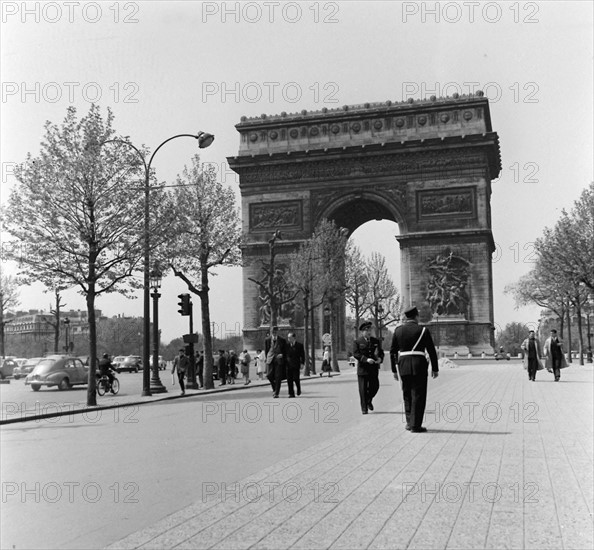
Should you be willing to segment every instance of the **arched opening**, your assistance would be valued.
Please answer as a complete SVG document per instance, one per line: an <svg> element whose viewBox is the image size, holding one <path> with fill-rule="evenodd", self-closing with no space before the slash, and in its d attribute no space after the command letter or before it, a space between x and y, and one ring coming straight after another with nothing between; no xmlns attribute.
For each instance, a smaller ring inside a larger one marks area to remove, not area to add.
<svg viewBox="0 0 594 550"><path fill-rule="evenodd" d="M367 289L366 296L358 296L351 292L346 296L335 312L328 312L320 317L320 334L327 334L330 329L328 315L334 315L333 319L341 328L338 335L338 356L344 358L350 355L353 340L357 337L359 324L365 319L373 322L377 336L382 339L388 335L389 327L399 315L401 299L401 271L400 248L396 238L402 232L398 223L399 219L404 226L399 206L389 198L369 193L359 193L346 196L336 202L331 212L326 212L326 217L349 231L349 242L357 247L362 257L361 274L366 274L365 266L371 266L372 261L383 261L384 273L393 284L394 293L378 292L378 285L373 285L373 292ZM374 254L380 257L373 258Z"/></svg>

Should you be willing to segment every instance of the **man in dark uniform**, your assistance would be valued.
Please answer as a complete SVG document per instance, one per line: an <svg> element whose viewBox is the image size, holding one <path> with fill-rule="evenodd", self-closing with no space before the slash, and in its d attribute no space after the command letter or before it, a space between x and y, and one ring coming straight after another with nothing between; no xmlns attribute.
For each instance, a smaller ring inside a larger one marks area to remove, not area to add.
<svg viewBox="0 0 594 550"><path fill-rule="evenodd" d="M286 378L286 371L287 341L278 335L278 327L274 326L271 332L271 336L265 339L265 352L267 368L267 377L272 386L274 399L279 397L282 380Z"/></svg>
<svg viewBox="0 0 594 550"><path fill-rule="evenodd" d="M301 395L300 374L301 366L305 364L305 352L303 344L296 340L296 335L293 331L288 334L287 357L287 380L289 397L295 397L294 385L296 388L297 396Z"/></svg>
<svg viewBox="0 0 594 550"><path fill-rule="evenodd" d="M360 402L362 414L368 414L368 410L374 410L372 401L379 389L379 367L384 357L384 353L381 347L381 342L377 339L370 336L371 322L365 322L360 325L361 336L354 343L353 355L357 361L357 371Z"/></svg>
<svg viewBox="0 0 594 550"><path fill-rule="evenodd" d="M390 353L392 371L396 380L400 375L404 404L407 430L418 433L427 431L422 425L426 403L428 375L428 364L425 354L425 350L429 354L432 370L432 378L438 378L438 359L435 347L429 330L425 327L420 327L418 323L419 313L416 307L411 307L404 312L406 319L404 323L396 328L393 337Z"/></svg>

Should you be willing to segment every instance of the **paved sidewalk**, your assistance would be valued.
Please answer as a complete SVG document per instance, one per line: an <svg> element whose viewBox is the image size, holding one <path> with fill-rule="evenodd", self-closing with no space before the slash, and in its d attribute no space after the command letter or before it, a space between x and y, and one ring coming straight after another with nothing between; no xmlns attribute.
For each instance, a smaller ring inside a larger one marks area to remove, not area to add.
<svg viewBox="0 0 594 550"><path fill-rule="evenodd" d="M549 373L539 373L537 382L529 382L520 364L512 362L495 364L463 364L456 372L461 375L448 378L446 368L438 380L430 382L426 419L427 434L405 432L400 398L394 398L394 407L364 415L357 425L324 442L229 486L214 482L203 489L203 500L168 516L155 525L124 538L108 548L207 548L230 549L256 548L337 549L370 548L514 548L587 549L593 545L593 366L574 366L562 371L562 382L555 383ZM381 372L382 392L399 392L388 372Z"/></svg>

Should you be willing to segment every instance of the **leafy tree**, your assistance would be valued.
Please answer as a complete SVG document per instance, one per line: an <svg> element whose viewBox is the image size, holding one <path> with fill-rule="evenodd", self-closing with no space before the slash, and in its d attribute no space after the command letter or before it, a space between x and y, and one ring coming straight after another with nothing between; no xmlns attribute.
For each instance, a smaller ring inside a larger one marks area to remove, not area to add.
<svg viewBox="0 0 594 550"><path fill-rule="evenodd" d="M563 273L567 279L586 286L590 291L594 291L594 248L592 244L594 240L594 182L582 192L581 197L574 204L574 208L568 213L563 209L561 217L553 228L546 228L542 237L536 241L535 248L549 269Z"/></svg>
<svg viewBox="0 0 594 550"><path fill-rule="evenodd" d="M331 360L333 371L339 371L337 356L337 341L335 327L335 319L338 306L344 296L347 286L345 278L345 252L348 236L348 230L337 226L335 222L323 218L315 228L312 238L316 261L316 274L314 278L314 301L328 304L330 312Z"/></svg>
<svg viewBox="0 0 594 550"><path fill-rule="evenodd" d="M375 324L378 331L383 326L387 326L400 320L400 298L399 293L394 283L389 275L385 257L379 253L373 251L371 258L366 267L366 276L368 291L364 303L364 311L369 312L375 320Z"/></svg>
<svg viewBox="0 0 594 550"><path fill-rule="evenodd" d="M315 331L314 312L323 302L323 298L314 299L314 284L317 272L316 268L317 254L315 243L312 238L302 243L298 251L290 256L289 267L287 274L287 282L301 294L304 319L304 346L306 353L305 375L315 374Z"/></svg>
<svg viewBox="0 0 594 550"><path fill-rule="evenodd" d="M113 126L113 115L109 109L105 121L96 105L92 105L88 114L78 121L75 108L69 108L61 126L47 122L39 156L34 158L29 154L25 162L14 171L19 184L13 190L4 214L8 232L25 245L26 252L21 259L21 269L25 277L47 279L77 287L86 298L89 326L89 348L90 362L87 406L96 405L95 380L97 350L95 300L100 294L114 292L128 295L133 289L141 287L142 281L131 276L139 269L143 253L143 194L144 174L141 160L132 147L113 142L117 138ZM159 188L151 190L151 234L165 236L160 214L166 202ZM157 246L159 240L157 236L150 244Z"/></svg>
<svg viewBox="0 0 594 550"><path fill-rule="evenodd" d="M516 304L516 308L528 305L533 303L543 308L549 309L559 317L561 324L561 328L567 310L568 304L567 292L563 290L564 281L562 276L547 269L540 258L538 258L532 270L520 278L518 282L505 286L504 293L513 295Z"/></svg>
<svg viewBox="0 0 594 550"><path fill-rule="evenodd" d="M505 352L506 353L510 353L513 357L522 352L520 345L527 336L530 329L525 323L512 322L507 324L503 330L498 335L496 339L496 346L497 350L502 346Z"/></svg>
<svg viewBox="0 0 594 550"><path fill-rule="evenodd" d="M212 388L213 353L209 301L209 277L215 275L213 269L219 266L234 266L240 264L240 252L241 230L240 219L233 190L217 182L215 167L201 165L198 154L192 160L191 168L185 167L182 177L178 176L176 185L173 192L175 204L180 205L177 214L178 229L176 237L168 245L167 251L174 274L186 283L188 290L200 298L201 306L202 333L204 337L204 379L207 390Z"/></svg>
<svg viewBox="0 0 594 550"><path fill-rule="evenodd" d="M18 296L18 281L13 277L0 274L0 358L5 356L5 325L12 321L10 320L6 321L6 313L18 306L20 302Z"/></svg>
<svg viewBox="0 0 594 550"><path fill-rule="evenodd" d="M369 286L367 264L359 248L355 246L349 241L346 251L345 275L347 287L345 293L345 301L355 315L354 322L355 338L358 338L360 322L366 310L366 302L369 291Z"/></svg>

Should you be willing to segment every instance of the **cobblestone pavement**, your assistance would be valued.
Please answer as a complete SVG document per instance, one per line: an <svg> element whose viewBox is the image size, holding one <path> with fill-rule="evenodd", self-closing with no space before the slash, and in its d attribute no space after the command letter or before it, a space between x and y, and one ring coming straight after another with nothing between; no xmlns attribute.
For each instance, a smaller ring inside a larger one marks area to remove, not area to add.
<svg viewBox="0 0 594 550"><path fill-rule="evenodd" d="M537 382L530 382L518 362L500 364L463 364L455 380L448 380L447 372L430 384L425 425L429 433L410 433L404 429L401 397L389 410L376 410L336 436L227 487L208 487L201 501L172 514L152 526L122 539L108 548L260 549L449 548L489 548L588 549L593 547L593 365L574 366L562 371L562 381L555 383L551 374L539 372ZM381 372L382 392L399 391L389 372Z"/></svg>

